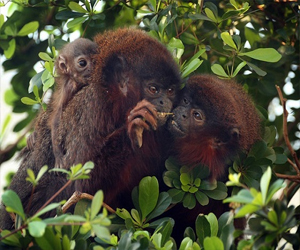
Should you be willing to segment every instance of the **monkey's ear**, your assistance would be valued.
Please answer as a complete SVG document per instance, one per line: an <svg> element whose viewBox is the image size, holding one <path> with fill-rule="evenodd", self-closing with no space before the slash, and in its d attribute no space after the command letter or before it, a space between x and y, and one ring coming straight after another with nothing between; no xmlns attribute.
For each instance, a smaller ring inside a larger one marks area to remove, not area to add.
<svg viewBox="0 0 300 250"><path fill-rule="evenodd" d="M113 86L117 85L123 95L126 96L128 91L129 73L129 68L126 61L124 57L116 55L112 55L114 56L111 56L103 70L104 75L105 79L105 82L109 83L108 87L112 84Z"/></svg>
<svg viewBox="0 0 300 250"><path fill-rule="evenodd" d="M68 73L67 60L61 55L59 55L58 60L58 67L60 71L64 74L67 74Z"/></svg>

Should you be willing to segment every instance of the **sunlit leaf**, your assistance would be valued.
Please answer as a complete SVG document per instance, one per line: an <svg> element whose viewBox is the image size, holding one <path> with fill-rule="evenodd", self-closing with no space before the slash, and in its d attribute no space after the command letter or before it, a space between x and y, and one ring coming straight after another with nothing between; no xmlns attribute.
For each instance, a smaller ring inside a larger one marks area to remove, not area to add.
<svg viewBox="0 0 300 250"><path fill-rule="evenodd" d="M38 21L35 21L28 23L23 26L21 30L16 34L19 36L25 36L36 31L37 30L39 26L39 22Z"/></svg>
<svg viewBox="0 0 300 250"><path fill-rule="evenodd" d="M13 39L9 41L9 45L7 49L5 51L4 49L4 54L7 59L10 59L14 54L16 46L16 42L15 39Z"/></svg>
<svg viewBox="0 0 300 250"><path fill-rule="evenodd" d="M218 237L214 236L215 237L207 237L205 238L203 243L204 247L205 250L224 250L224 246L223 243Z"/></svg>
<svg viewBox="0 0 300 250"><path fill-rule="evenodd" d="M228 45L236 50L237 50L237 47L231 36L228 32L222 32L221 35L221 37L224 43Z"/></svg>
<svg viewBox="0 0 300 250"><path fill-rule="evenodd" d="M86 10L81 6L77 3L72 1L70 2L69 2L68 6L71 10L81 13L88 13L88 11Z"/></svg>
<svg viewBox="0 0 300 250"><path fill-rule="evenodd" d="M30 234L34 237L42 237L44 235L45 231L45 229L47 225L45 222L41 221L33 221L28 224L28 229Z"/></svg>

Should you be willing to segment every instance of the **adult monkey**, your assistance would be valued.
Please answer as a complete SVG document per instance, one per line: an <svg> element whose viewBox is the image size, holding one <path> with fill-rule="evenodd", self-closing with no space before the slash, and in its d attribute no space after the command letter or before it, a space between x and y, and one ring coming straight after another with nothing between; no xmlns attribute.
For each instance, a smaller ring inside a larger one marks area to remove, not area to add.
<svg viewBox="0 0 300 250"><path fill-rule="evenodd" d="M100 189L104 189L105 201L113 207L123 207L131 198L131 189L137 185L142 177L148 175L154 175L160 172L160 167L165 159L164 151L168 148L165 141L167 133L161 125L167 121L165 117L159 118L158 112L169 112L172 108L180 82L180 76L178 66L165 47L142 31L131 29L120 29L97 35L94 40L97 44L98 50L92 60L95 64L90 83L79 90L67 104L61 115L57 128L57 135L59 145L63 153L63 167L67 168L74 164L92 161L96 164L89 180L77 181L76 188L70 187L56 199L68 198L75 189L92 194ZM48 164L50 168L54 167L54 160L51 141L51 131L48 124L49 118L54 109L51 103L47 110L38 121L35 147L33 151L25 149L23 153L24 157L20 169L13 180L10 188L14 190L19 194L24 206L28 206L31 188L25 181L27 168L32 168L36 174L42 165ZM60 175L47 174L41 181L34 194L29 213L33 214L50 198L57 189L59 185L65 183L64 177ZM9 228L12 223L6 214L0 225L4 228ZM47 216L56 214L51 211Z"/></svg>
<svg viewBox="0 0 300 250"><path fill-rule="evenodd" d="M247 152L255 142L261 138L260 118L255 108L249 95L246 94L241 86L231 80L220 80L216 76L208 75L196 75L189 78L183 91L181 100L176 108L172 112L175 114L169 122L169 128L174 138L172 155L183 165L187 165L191 168L199 164L205 165L209 168L212 179L226 180L227 167L226 164L227 160L237 155L237 153L243 151ZM228 205L221 202L223 201L210 200L208 205L202 207L199 203L193 210L188 210L181 205L183 204L178 204L166 214L174 218L176 222L173 235L177 240L182 238L184 229L188 226L194 226L196 218L200 213L205 214L212 212L219 216L224 212L229 210Z"/></svg>
<svg viewBox="0 0 300 250"><path fill-rule="evenodd" d="M62 120L58 129L58 135L62 139L61 144L65 153L64 161L70 165L91 160L96 164L89 180L77 181L76 186L77 190L93 194L99 189L103 189L106 203L114 207L121 207L131 198L130 194L133 187L137 185L143 176L159 174L160 167L166 156L165 152L168 134L162 126L166 121L165 117L159 117L159 112L171 112L180 84L180 76L178 66L165 47L142 31L131 29L119 29L97 35L94 40L98 46L98 52L94 57L95 67L91 82L83 91L78 93L69 104L62 116ZM69 127L65 125L68 121L74 128L70 131ZM143 131L141 136L141 127Z"/></svg>

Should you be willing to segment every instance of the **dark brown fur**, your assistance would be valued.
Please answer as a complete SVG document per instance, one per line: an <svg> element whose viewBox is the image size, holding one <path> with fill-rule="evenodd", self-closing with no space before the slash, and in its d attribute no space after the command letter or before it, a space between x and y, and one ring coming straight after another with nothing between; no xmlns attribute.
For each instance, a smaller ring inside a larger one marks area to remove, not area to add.
<svg viewBox="0 0 300 250"><path fill-rule="evenodd" d="M62 144L65 152L64 159L70 166L77 163L84 163L90 160L94 162L95 166L90 179L77 182L77 189L93 194L99 189L103 189L105 194L105 201L114 207L121 206L130 199L130 193L133 187L137 185L143 176L157 174L161 165L165 158L163 153L165 148L164 141L167 134L157 121L157 111L169 112L172 108L175 95L180 83L178 67L165 47L142 31L130 29L120 29L96 36L94 40L100 49L94 57L95 67L91 83L82 91L71 100L62 116L61 125L58 130L58 136L63 139ZM141 148L136 147L136 127L141 127L145 130L143 134L143 143ZM154 114L155 120L149 120L148 114ZM153 85L158 89L157 94L153 89ZM65 124L71 124L72 129Z"/></svg>
<svg viewBox="0 0 300 250"><path fill-rule="evenodd" d="M114 208L119 207L125 207L131 200L131 189L137 185L142 177L157 174L165 159L164 151L168 148L165 141L168 134L161 125L165 122L157 119L157 111L168 112L172 109L175 96L180 84L180 77L178 67L165 47L142 31L130 29L121 29L114 31L110 31L95 37L98 49L97 53L93 57L95 67L88 85L80 89L65 101L58 100L61 106L67 102L59 117L55 136L61 149L64 169L76 164L93 161L95 166L90 179L76 182L76 188L72 186L66 189L56 200L69 198L71 193L76 189L93 195L97 190L102 189L105 195L105 201ZM34 149L25 148L22 153L22 163L10 187L18 193L24 206L32 216L66 181L65 175L47 173L36 188L30 209L28 204L32 186L25 181L27 168L33 168L35 175L44 164L48 164L49 168L53 168L55 164L49 122L53 116L57 116L56 110L57 106L52 99L46 111L39 115L35 129L35 136L36 140ZM0 228L12 228L12 222L3 207L0 213ZM142 145L139 149L136 143L142 128ZM52 211L45 216L52 216L56 211Z"/></svg>

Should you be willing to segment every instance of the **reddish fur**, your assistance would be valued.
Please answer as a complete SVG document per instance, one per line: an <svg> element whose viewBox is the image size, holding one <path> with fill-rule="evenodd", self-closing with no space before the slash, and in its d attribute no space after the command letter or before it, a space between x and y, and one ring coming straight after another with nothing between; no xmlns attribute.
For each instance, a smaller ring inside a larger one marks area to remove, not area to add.
<svg viewBox="0 0 300 250"><path fill-rule="evenodd" d="M92 194L102 188L105 194L105 201L113 207L125 205L121 200L127 202L131 200L130 195L132 188L137 185L142 177L157 174L166 156L163 152L167 149L165 143L166 132L161 129L157 131L143 131L143 148L133 149L132 144L127 134L127 118L129 113L144 96L143 83L145 76L150 75L152 80L162 82L166 88L169 84L175 84L179 88L180 81L178 67L165 47L142 31L130 29L118 29L120 30L107 32L97 35L94 39L98 46L98 52L93 58L95 65L90 84L76 94L65 109L63 113L58 131L59 137L63 139L65 162L70 166L77 163L84 163L88 161L93 161L95 166L90 179L77 182L77 189ZM118 75L114 76L115 72L110 72L110 68L117 56L124 58L126 67L126 76L129 80L126 96L120 91L119 82L110 82L112 78L118 80Z"/></svg>
<svg viewBox="0 0 300 250"><path fill-rule="evenodd" d="M260 119L250 98L244 91L241 86L233 81L219 79L210 75L197 75L192 77L188 80L186 88L190 91L193 104L202 109L206 118L203 126L196 129L197 130L182 138L177 138L175 143L177 158L184 164L194 166L200 163L206 165L210 168L213 177L221 177L224 173L226 160L240 151L245 151L249 150L252 144L260 138ZM214 138L220 138L225 135L230 133L233 128L237 128L239 132L239 138L232 138L227 142L217 146L213 146Z"/></svg>

